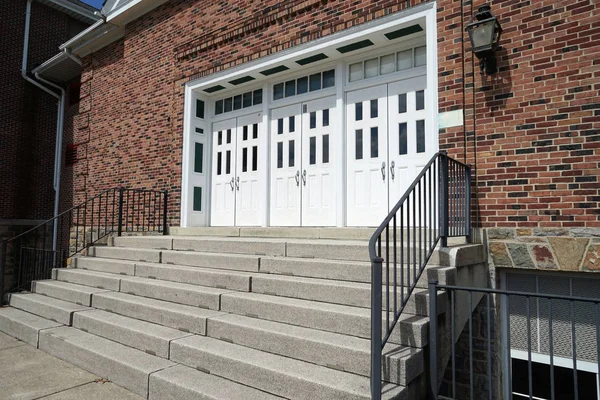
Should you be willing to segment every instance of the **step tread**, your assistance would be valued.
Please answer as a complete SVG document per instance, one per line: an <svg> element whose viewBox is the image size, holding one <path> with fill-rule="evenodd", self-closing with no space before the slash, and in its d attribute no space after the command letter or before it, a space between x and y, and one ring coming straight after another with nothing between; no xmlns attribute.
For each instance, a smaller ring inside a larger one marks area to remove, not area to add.
<svg viewBox="0 0 600 400"><path fill-rule="evenodd" d="M0 307L0 317L4 317L9 319L13 321L16 321L26 326L37 329L46 329L48 328L62 326L62 324L56 322L28 312L12 307Z"/></svg>
<svg viewBox="0 0 600 400"><path fill-rule="evenodd" d="M235 293L235 291L224 289L220 289L207 286L203 286L192 284L171 281L156 279L134 276L136 277L123 277L121 281L124 281L152 286L158 286L175 290L182 290L207 294L218 295L228 293Z"/></svg>
<svg viewBox="0 0 600 400"><path fill-rule="evenodd" d="M25 300L29 302L35 303L47 307L58 309L65 311L72 312L81 311L90 309L90 307L78 305L73 303L43 295L34 293L20 293L16 294L11 294L10 298L10 302L12 306L13 300Z"/></svg>
<svg viewBox="0 0 600 400"><path fill-rule="evenodd" d="M54 288L65 290L73 291L89 295L97 293L109 292L111 290L97 288L78 284L63 281L53 280L43 280L41 281L35 281L35 286L37 291L38 286L50 286Z"/></svg>
<svg viewBox="0 0 600 400"><path fill-rule="evenodd" d="M250 277L256 274L254 273L242 271L219 269L212 268L208 267L198 266L190 266L174 264L168 264L148 262L136 262L136 266L149 266L157 268L169 269L174 270L180 270L192 272L200 272L208 274L223 275L229 276L246 277Z"/></svg>

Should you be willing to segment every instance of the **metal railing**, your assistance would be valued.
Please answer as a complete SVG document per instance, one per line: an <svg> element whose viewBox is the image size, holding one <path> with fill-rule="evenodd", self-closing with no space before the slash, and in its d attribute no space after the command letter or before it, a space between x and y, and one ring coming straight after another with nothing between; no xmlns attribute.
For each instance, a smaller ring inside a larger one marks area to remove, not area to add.
<svg viewBox="0 0 600 400"><path fill-rule="evenodd" d="M0 241L0 304L3 303L5 287L4 280L10 253L13 269L13 280L8 289L8 293L28 289L33 280L50 279L52 269L65 266L68 259L109 235L115 233L120 236L125 232L155 232L167 235L167 210L168 192L138 189L120 188L111 188L104 191L80 204L29 230L10 239Z"/></svg>
<svg viewBox="0 0 600 400"><path fill-rule="evenodd" d="M440 379L436 356L440 350L439 341L448 342L438 330L437 318L430 319L430 398L473 399L527 399L545 398L553 400L598 398L597 374L600 363L600 299L515 291L440 285L436 282L429 282L429 296L435 295L440 289L448 293L451 353L446 378L440 394ZM456 331L455 323L457 298L462 294L467 296L468 321L462 339L467 338L466 349L464 345L457 351L457 341L461 333ZM585 391L581 382L585 371L589 372L594 392ZM474 314L480 317L473 321L473 296L483 297L479 303L480 312ZM437 313L437 303L430 301L430 315Z"/></svg>
<svg viewBox="0 0 600 400"><path fill-rule="evenodd" d="M399 319L430 258L439 242L446 247L448 237L466 236L469 242L471 235L470 219L471 167L451 158L444 152L436 153L419 174L370 239L369 248L372 272L371 291L371 399L381 399L381 367L382 351ZM382 276L385 271L385 282ZM385 331L381 327L385 324Z"/></svg>

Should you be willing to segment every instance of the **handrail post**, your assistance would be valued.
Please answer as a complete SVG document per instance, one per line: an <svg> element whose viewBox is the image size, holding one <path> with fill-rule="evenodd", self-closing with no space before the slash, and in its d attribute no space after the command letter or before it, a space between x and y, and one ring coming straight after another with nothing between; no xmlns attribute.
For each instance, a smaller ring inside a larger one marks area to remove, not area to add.
<svg viewBox="0 0 600 400"><path fill-rule="evenodd" d="M168 235L167 228L167 219L168 199L168 190L164 190L164 196L163 215L163 235Z"/></svg>
<svg viewBox="0 0 600 400"><path fill-rule="evenodd" d="M121 235L122 237L122 227L123 209L124 189L125 188L121 187L119 189L119 194L118 215L118 229L117 229L119 238Z"/></svg>
<svg viewBox="0 0 600 400"><path fill-rule="evenodd" d="M471 196L472 186L472 165L468 163L466 171L466 202L467 206L466 215L466 228L468 233L467 238L467 243L472 243L472 237L471 216L471 212L472 200Z"/></svg>
<svg viewBox="0 0 600 400"><path fill-rule="evenodd" d="M4 291L5 279L6 264L7 256L7 240L3 239L0 242L0 308L4 304L4 300L5 290Z"/></svg>
<svg viewBox="0 0 600 400"><path fill-rule="evenodd" d="M446 151L441 151L440 164L440 200L441 204L440 211L440 229L441 247L447 247L447 243L449 224L449 194L448 187L449 183L448 156Z"/></svg>
<svg viewBox="0 0 600 400"><path fill-rule="evenodd" d="M381 400L381 369L382 347L382 274L383 258L377 257L371 261L372 272L371 281L371 383L371 400Z"/></svg>
<svg viewBox="0 0 600 400"><path fill-rule="evenodd" d="M437 290L438 280L431 280L429 283L429 331L430 335L429 342L430 370L430 388L429 399L433 400L437 399L438 392L437 349L437 315L438 317L437 308Z"/></svg>

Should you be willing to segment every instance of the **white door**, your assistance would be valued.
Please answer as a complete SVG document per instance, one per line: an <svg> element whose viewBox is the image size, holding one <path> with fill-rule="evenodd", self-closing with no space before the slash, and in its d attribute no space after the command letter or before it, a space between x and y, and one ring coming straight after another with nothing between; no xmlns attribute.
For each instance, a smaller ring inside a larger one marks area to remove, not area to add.
<svg viewBox="0 0 600 400"><path fill-rule="evenodd" d="M339 142L334 135L332 124L336 119L336 97L330 97L303 103L302 126L302 189L302 212L301 216L302 226L336 226L336 210L337 202L336 181L337 177L336 168L335 149Z"/></svg>
<svg viewBox="0 0 600 400"><path fill-rule="evenodd" d="M301 189L300 185L301 177L300 173L301 135L301 104L274 109L271 115L271 161L270 166L271 180L270 226L300 226L301 220Z"/></svg>
<svg viewBox="0 0 600 400"><path fill-rule="evenodd" d="M266 156L261 152L260 141L261 137L264 133L262 130L262 114L253 114L248 116L238 117L237 124L236 173L235 182L236 192L235 207L236 211L235 216L235 226L256 226L260 225L260 214L259 205L264 206L264 202L261 198L262 194L260 181L263 174L259 169L259 158Z"/></svg>
<svg viewBox="0 0 600 400"><path fill-rule="evenodd" d="M347 226L375 226L379 225L388 212L388 154L387 147L388 137L387 130L388 126L387 109L387 85L380 85L347 93L346 115L347 129Z"/></svg>
<svg viewBox="0 0 600 400"><path fill-rule="evenodd" d="M233 226L235 222L235 166L236 160L235 156L236 144L236 118L213 124L213 140L212 175L211 226Z"/></svg>

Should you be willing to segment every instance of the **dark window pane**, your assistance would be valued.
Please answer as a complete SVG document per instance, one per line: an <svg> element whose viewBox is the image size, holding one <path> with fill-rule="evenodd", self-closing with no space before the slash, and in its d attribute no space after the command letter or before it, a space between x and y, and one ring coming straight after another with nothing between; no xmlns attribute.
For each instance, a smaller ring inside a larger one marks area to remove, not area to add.
<svg viewBox="0 0 600 400"><path fill-rule="evenodd" d="M400 94L398 99L399 103L399 108L398 112L401 113L406 113L407 111L407 95L405 94Z"/></svg>
<svg viewBox="0 0 600 400"><path fill-rule="evenodd" d="M217 143L218 145L222 145L222 131L218 131L218 138Z"/></svg>
<svg viewBox="0 0 600 400"><path fill-rule="evenodd" d="M277 145L277 168L283 168L283 142L278 142Z"/></svg>
<svg viewBox="0 0 600 400"><path fill-rule="evenodd" d="M281 119L278 119L278 134L283 134L284 126L284 122L283 118L279 118Z"/></svg>
<svg viewBox="0 0 600 400"><path fill-rule="evenodd" d="M245 125L243 127L243 139L244 141L248 139L248 127L249 126Z"/></svg>
<svg viewBox="0 0 600 400"><path fill-rule="evenodd" d="M194 187L193 198L193 211L202 211L202 187Z"/></svg>
<svg viewBox="0 0 600 400"><path fill-rule="evenodd" d="M335 86L335 70L331 70L323 72L323 88L326 88Z"/></svg>
<svg viewBox="0 0 600 400"><path fill-rule="evenodd" d="M377 158L378 156L378 127L372 127L371 130L371 158Z"/></svg>
<svg viewBox="0 0 600 400"><path fill-rule="evenodd" d="M329 135L323 135L322 140L323 140L322 145L323 159L323 163L328 163L329 161Z"/></svg>
<svg viewBox="0 0 600 400"><path fill-rule="evenodd" d="M231 172L231 152L229 149L226 153L226 174L230 174Z"/></svg>
<svg viewBox="0 0 600 400"><path fill-rule="evenodd" d="M228 129L227 132L227 138L226 143L229 144L231 143L231 136L232 132L231 129Z"/></svg>
<svg viewBox="0 0 600 400"><path fill-rule="evenodd" d="M283 98L284 96L284 85L285 84L282 83L274 85L273 92L273 96L274 100L278 100Z"/></svg>
<svg viewBox="0 0 600 400"><path fill-rule="evenodd" d="M253 92L253 105L257 105L262 104L263 95L262 90L263 89L258 89Z"/></svg>
<svg viewBox="0 0 600 400"><path fill-rule="evenodd" d="M233 107L233 100L232 98L228 98L224 100L224 112L231 112Z"/></svg>
<svg viewBox="0 0 600 400"><path fill-rule="evenodd" d="M295 116L290 116L289 119L289 131L290 133L295 132Z"/></svg>
<svg viewBox="0 0 600 400"><path fill-rule="evenodd" d="M258 123L254 123L256 124L253 124L253 137L254 139L258 138Z"/></svg>
<svg viewBox="0 0 600 400"><path fill-rule="evenodd" d="M423 120L419 120L421 121L417 121L416 131L417 137L417 153L421 153L425 152L425 121Z"/></svg>
<svg viewBox="0 0 600 400"><path fill-rule="evenodd" d="M205 113L205 105L204 101L198 99L196 103L196 117L199 118L204 119Z"/></svg>
<svg viewBox="0 0 600 400"><path fill-rule="evenodd" d="M363 118L363 106L362 102L357 102L359 103L355 103L355 120L357 121L361 121Z"/></svg>
<svg viewBox="0 0 600 400"><path fill-rule="evenodd" d="M424 91L422 90L416 92L416 110L422 110L425 108L425 104Z"/></svg>
<svg viewBox="0 0 600 400"><path fill-rule="evenodd" d="M374 99L370 101L370 114L371 118L377 118L378 116L378 100L376 99Z"/></svg>
<svg viewBox="0 0 600 400"><path fill-rule="evenodd" d="M215 114L218 115L223 113L223 106L224 108L223 100L220 100L215 102Z"/></svg>
<svg viewBox="0 0 600 400"><path fill-rule="evenodd" d="M223 153L219 152L217 154L217 175L221 175L222 171L222 154Z"/></svg>
<svg viewBox="0 0 600 400"><path fill-rule="evenodd" d="M316 164L316 137L310 137L309 142L309 163L312 165Z"/></svg>
<svg viewBox="0 0 600 400"><path fill-rule="evenodd" d="M200 134L204 134L204 132L203 128L196 127L195 130L196 133Z"/></svg>
<svg viewBox="0 0 600 400"><path fill-rule="evenodd" d="M242 108L242 95L238 95L234 97L234 107L233 105L234 110L238 110Z"/></svg>
<svg viewBox="0 0 600 400"><path fill-rule="evenodd" d="M285 97L290 97L295 95L296 93L296 81L294 80L290 80L292 81L287 81L285 84Z"/></svg>
<svg viewBox="0 0 600 400"><path fill-rule="evenodd" d="M355 160L359 160L363 159L363 133L362 129L359 129L355 131Z"/></svg>
<svg viewBox="0 0 600 400"><path fill-rule="evenodd" d="M257 171L258 167L257 168L258 160L258 146L253 146L252 151L252 171Z"/></svg>
<svg viewBox="0 0 600 400"><path fill-rule="evenodd" d="M245 146L242 150L242 172L247 172L248 150Z"/></svg>
<svg viewBox="0 0 600 400"><path fill-rule="evenodd" d="M201 143L195 143L194 167L194 172L199 173L203 173L203 144Z"/></svg>
<svg viewBox="0 0 600 400"><path fill-rule="evenodd" d="M314 112L310 112L310 129L315 129L316 127L316 112L312 111Z"/></svg>
<svg viewBox="0 0 600 400"><path fill-rule="evenodd" d="M294 167L295 165L295 141L290 139L288 148L289 152L289 167Z"/></svg>
<svg viewBox="0 0 600 400"><path fill-rule="evenodd" d="M308 92L308 77L302 77L297 80L297 94L302 94Z"/></svg>
<svg viewBox="0 0 600 400"><path fill-rule="evenodd" d="M406 155L408 150L407 147L408 146L407 141L407 123L400 123L399 126L399 155Z"/></svg>
<svg viewBox="0 0 600 400"><path fill-rule="evenodd" d="M321 74L320 73L316 74L310 75L310 91L313 91L321 89Z"/></svg>
<svg viewBox="0 0 600 400"><path fill-rule="evenodd" d="M323 126L329 126L329 109L325 109L322 111L323 115Z"/></svg>
<svg viewBox="0 0 600 400"><path fill-rule="evenodd" d="M248 92L243 94L243 108L251 107L252 105L252 92Z"/></svg>

